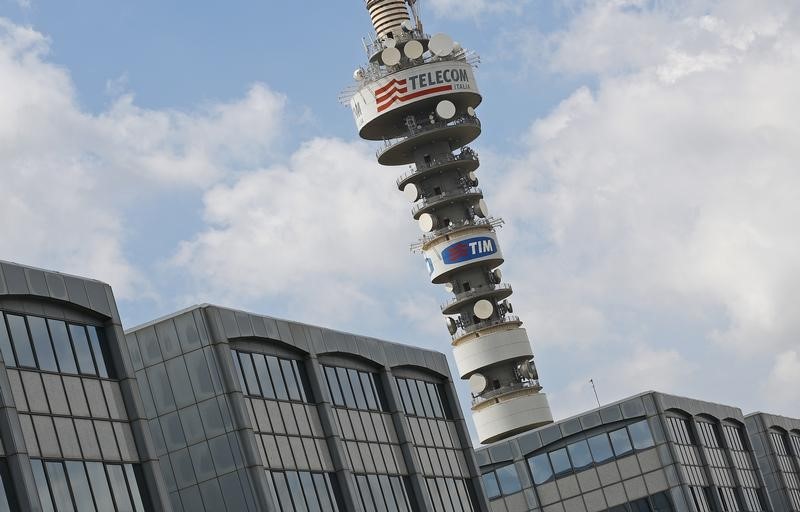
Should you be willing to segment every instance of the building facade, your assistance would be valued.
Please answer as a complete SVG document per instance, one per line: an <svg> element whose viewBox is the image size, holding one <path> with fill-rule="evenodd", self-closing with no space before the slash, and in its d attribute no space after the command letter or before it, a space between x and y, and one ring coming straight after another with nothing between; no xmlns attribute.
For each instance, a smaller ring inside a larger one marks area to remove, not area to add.
<svg viewBox="0 0 800 512"><path fill-rule="evenodd" d="M752 444L775 512L796 512L800 510L800 420L786 417L762 413L756 413L746 416L745 421Z"/></svg>
<svg viewBox="0 0 800 512"><path fill-rule="evenodd" d="M476 451L485 487L493 511L596 512L607 510L615 512L665 512L669 511L716 512L785 510L773 506L757 464L757 454L748 436L742 412L736 408L653 392L649 392L553 424Z"/></svg>

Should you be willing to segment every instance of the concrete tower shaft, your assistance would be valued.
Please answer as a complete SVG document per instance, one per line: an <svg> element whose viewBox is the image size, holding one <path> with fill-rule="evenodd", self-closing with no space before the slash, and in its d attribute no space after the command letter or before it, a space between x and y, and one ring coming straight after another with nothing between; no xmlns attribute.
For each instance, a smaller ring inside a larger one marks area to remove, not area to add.
<svg viewBox="0 0 800 512"><path fill-rule="evenodd" d="M496 234L503 221L491 217L476 175L480 158L468 145L481 134L481 125L475 110L482 101L472 67L477 59L444 34L426 35L419 24L406 23L409 11L401 0L371 0L366 3L378 36L368 45L369 63L354 73L358 82L350 103L361 138L384 142L377 153L378 163L389 166L409 165L408 171L398 179L397 186L413 204L411 213L424 235L415 247L423 254L431 282L442 285L454 296L441 307L452 339L455 358L461 378L469 381L472 393L474 419L481 443L490 443L553 421L546 396L541 391L528 336L508 299L513 287L502 282L500 267L505 260Z"/></svg>

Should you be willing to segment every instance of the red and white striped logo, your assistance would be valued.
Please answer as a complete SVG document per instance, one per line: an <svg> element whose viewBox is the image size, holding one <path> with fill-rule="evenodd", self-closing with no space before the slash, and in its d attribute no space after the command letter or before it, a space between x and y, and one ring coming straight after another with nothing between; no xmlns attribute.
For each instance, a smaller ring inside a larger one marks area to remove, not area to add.
<svg viewBox="0 0 800 512"><path fill-rule="evenodd" d="M399 101L401 103L429 95L453 90L453 85L449 84L428 88L421 90L408 93L408 79L392 79L389 83L374 91L377 107L377 111L381 112L389 108Z"/></svg>

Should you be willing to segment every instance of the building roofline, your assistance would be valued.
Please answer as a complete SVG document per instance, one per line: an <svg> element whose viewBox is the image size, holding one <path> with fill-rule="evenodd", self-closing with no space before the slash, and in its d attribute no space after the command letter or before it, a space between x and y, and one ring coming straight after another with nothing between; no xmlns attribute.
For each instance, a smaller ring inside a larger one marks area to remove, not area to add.
<svg viewBox="0 0 800 512"><path fill-rule="evenodd" d="M111 288L110 284L104 281L97 279L70 273L63 272L41 267L19 263L14 261L0 259L0 265L8 265L24 269L32 270L77 279L83 281L99 283L107 287Z"/></svg>

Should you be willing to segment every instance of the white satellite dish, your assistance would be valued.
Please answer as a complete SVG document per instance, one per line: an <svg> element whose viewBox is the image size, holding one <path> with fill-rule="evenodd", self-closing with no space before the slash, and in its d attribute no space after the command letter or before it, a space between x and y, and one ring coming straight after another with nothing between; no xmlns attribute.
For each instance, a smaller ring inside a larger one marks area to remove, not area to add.
<svg viewBox="0 0 800 512"><path fill-rule="evenodd" d="M489 215L488 205L486 203L484 199L480 199L475 208L475 212L479 217L483 218L487 218Z"/></svg>
<svg viewBox="0 0 800 512"><path fill-rule="evenodd" d="M394 38L388 37L383 41L383 46L386 48L395 48L397 44L397 42Z"/></svg>
<svg viewBox="0 0 800 512"><path fill-rule="evenodd" d="M488 382L485 376L478 373L476 373L469 377L469 383L470 389L473 394L477 394L481 393L486 389Z"/></svg>
<svg viewBox="0 0 800 512"><path fill-rule="evenodd" d="M436 107L436 112L438 116L442 119L447 120L451 119L455 116L456 112L456 106L452 101L448 100L443 100L438 103Z"/></svg>
<svg viewBox="0 0 800 512"><path fill-rule="evenodd" d="M502 282L502 270L498 268L493 271L492 274L494 278L496 284L498 284Z"/></svg>
<svg viewBox="0 0 800 512"><path fill-rule="evenodd" d="M408 32L409 32L413 31L414 27L414 25L411 20L405 20L401 25L402 29Z"/></svg>
<svg viewBox="0 0 800 512"><path fill-rule="evenodd" d="M474 171L470 171L468 174L469 179L472 181L477 181L477 179L478 179L476 174Z"/></svg>
<svg viewBox="0 0 800 512"><path fill-rule="evenodd" d="M436 227L437 223L436 218L432 215L428 213L423 213L420 217L418 221L419 226L422 232L427 233L431 232Z"/></svg>
<svg viewBox="0 0 800 512"><path fill-rule="evenodd" d="M424 51L424 47L419 41L415 40L411 40L404 46L403 50L405 55L410 59L418 59L423 55Z"/></svg>
<svg viewBox="0 0 800 512"><path fill-rule="evenodd" d="M484 320L490 318L494 311L494 306L487 300L483 299L476 302L473 307L473 312L479 319Z"/></svg>
<svg viewBox="0 0 800 512"><path fill-rule="evenodd" d="M454 42L453 45L453 49L455 52L459 52L463 49L460 43L458 42Z"/></svg>
<svg viewBox="0 0 800 512"><path fill-rule="evenodd" d="M447 327L450 334L453 335L457 332L457 325L454 319L450 317L447 317L446 320Z"/></svg>
<svg viewBox="0 0 800 512"><path fill-rule="evenodd" d="M381 54L381 59L385 65L390 66L395 66L400 62L401 58L401 54L398 49L393 47L389 47L384 49Z"/></svg>
<svg viewBox="0 0 800 512"><path fill-rule="evenodd" d="M449 293L452 293L454 288L452 283L448 282L444 284L444 285L445 290Z"/></svg>
<svg viewBox="0 0 800 512"><path fill-rule="evenodd" d="M470 106L468 107L467 108L467 112L469 116L474 117L476 116L476 112L474 108Z"/></svg>
<svg viewBox="0 0 800 512"><path fill-rule="evenodd" d="M364 70L361 68L359 68L355 70L353 74L353 78L357 81L361 81L364 79L365 75L364 74Z"/></svg>
<svg viewBox="0 0 800 512"><path fill-rule="evenodd" d="M418 200L420 196L418 187L412 183L408 183L403 189L403 192L410 202L414 202Z"/></svg>
<svg viewBox="0 0 800 512"><path fill-rule="evenodd" d="M430 51L435 55L440 57L444 57L451 54L454 48L454 43L452 38L446 34L440 33L433 36L430 40L428 46Z"/></svg>

